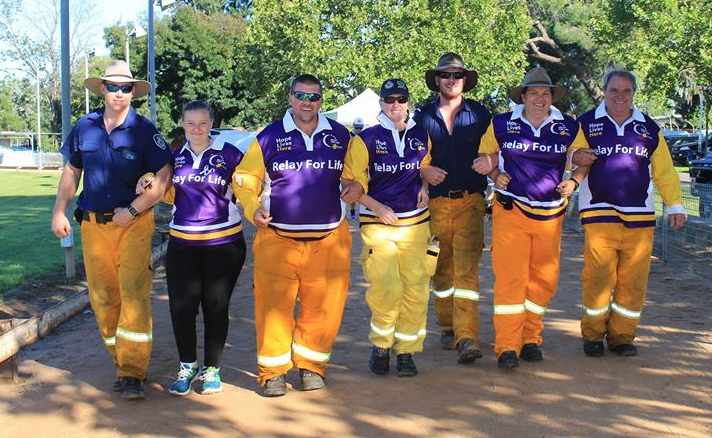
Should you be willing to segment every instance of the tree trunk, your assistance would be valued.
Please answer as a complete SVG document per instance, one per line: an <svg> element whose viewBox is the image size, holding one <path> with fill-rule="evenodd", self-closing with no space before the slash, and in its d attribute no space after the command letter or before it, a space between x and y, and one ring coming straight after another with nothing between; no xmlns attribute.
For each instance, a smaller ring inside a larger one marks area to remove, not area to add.
<svg viewBox="0 0 712 438"><path fill-rule="evenodd" d="M589 96L596 104L600 104L603 100L603 91L593 78L590 73L585 70L582 65L575 60L567 56L555 40L550 37L547 32L539 21L533 21L533 27L538 31L540 36L531 38L525 43L524 52L531 61L541 61L556 65L570 70L576 77L586 90ZM553 51L555 55L544 53L540 50L540 46L546 46Z"/></svg>

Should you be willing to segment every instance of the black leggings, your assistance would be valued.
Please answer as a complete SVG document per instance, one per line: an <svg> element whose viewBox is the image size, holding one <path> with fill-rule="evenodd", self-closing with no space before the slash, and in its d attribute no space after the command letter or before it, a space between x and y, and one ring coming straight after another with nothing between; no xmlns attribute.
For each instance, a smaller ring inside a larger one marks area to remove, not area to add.
<svg viewBox="0 0 712 438"><path fill-rule="evenodd" d="M230 299L237 279L245 260L246 246L243 239L228 243L209 246L192 246L171 240L168 245L166 267L167 284L172 324L181 362L191 363L197 361L196 344L196 316L201 305L203 311L204 329L204 365L218 367L227 336L229 322L228 311Z"/></svg>

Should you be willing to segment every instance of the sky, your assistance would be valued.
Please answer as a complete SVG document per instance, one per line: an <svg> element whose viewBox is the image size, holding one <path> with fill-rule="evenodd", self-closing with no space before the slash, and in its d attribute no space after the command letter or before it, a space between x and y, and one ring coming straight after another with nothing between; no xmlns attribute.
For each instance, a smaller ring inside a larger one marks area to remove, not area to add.
<svg viewBox="0 0 712 438"><path fill-rule="evenodd" d="M103 37L103 29L110 26L116 25L117 23L124 24L131 22L135 23L144 21L148 14L148 0L122 0L118 2L115 0L93 0L99 13L96 22L96 30L95 35L92 40L99 56L108 54L108 49L105 48ZM160 7L154 5L154 14L160 15Z"/></svg>
<svg viewBox="0 0 712 438"><path fill-rule="evenodd" d="M89 1L95 4L96 15L93 19L90 41L92 47L96 49L97 56L106 56L109 52L105 45L103 37L103 30L107 27L122 24L144 22L148 14L148 0L121 0L118 2L115 0L83 0ZM15 75L24 75L18 69L15 63L9 61L0 63L0 78L6 74ZM33 3L39 0L21 0L23 7L31 8ZM154 12L157 17L161 14L160 6L154 6ZM70 0L70 9L75 2ZM32 26L32 23L20 24L22 25Z"/></svg>

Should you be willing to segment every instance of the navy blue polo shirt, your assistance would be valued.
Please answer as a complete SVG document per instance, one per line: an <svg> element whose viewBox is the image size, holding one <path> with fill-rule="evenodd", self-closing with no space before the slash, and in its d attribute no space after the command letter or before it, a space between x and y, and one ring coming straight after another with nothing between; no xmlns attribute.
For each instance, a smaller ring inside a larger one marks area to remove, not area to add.
<svg viewBox="0 0 712 438"><path fill-rule="evenodd" d="M456 116L452 134L448 132L447 127L438 107L438 98L416 110L414 120L429 133L432 144L431 156L432 160L431 164L445 170L449 173L441 184L429 188L429 197L434 198L443 195L452 190L467 190L475 192L484 192L487 187L487 177L479 174L471 168L473 161L478 155L480 141L492 119L491 113L481 104L471 99L463 99L463 106Z"/></svg>
<svg viewBox="0 0 712 438"><path fill-rule="evenodd" d="M103 120L104 108L83 116L75 125L60 150L72 166L83 170L83 189L77 201L81 210L99 212L111 212L118 207L125 207L136 198L135 187L139 178L147 172L155 173L168 163L172 163L173 157L172 152L153 124L147 118L138 115L132 106L124 122L113 130L110 135L106 131Z"/></svg>

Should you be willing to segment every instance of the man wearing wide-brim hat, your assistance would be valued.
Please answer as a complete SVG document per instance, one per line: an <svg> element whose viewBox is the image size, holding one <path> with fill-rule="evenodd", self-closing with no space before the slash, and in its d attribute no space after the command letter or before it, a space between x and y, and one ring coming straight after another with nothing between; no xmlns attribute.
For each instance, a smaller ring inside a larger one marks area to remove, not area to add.
<svg viewBox="0 0 712 438"><path fill-rule="evenodd" d="M441 249L433 282L434 301L438 324L441 329L441 345L446 349L458 348L458 363L470 363L482 356L479 347L479 315L478 304L480 293L478 269L483 247L485 205L484 194L487 187L487 178L473 171L470 166L478 154L480 140L491 120L491 114L482 104L471 99L465 99L463 93L471 90L477 85L478 75L476 71L467 67L459 54L450 52L441 56L436 66L425 73L427 87L438 94L435 99L422 107L415 113L415 119L428 133L432 142L432 164L421 169L422 176L430 185L430 194L431 233L439 239Z"/></svg>
<svg viewBox="0 0 712 438"><path fill-rule="evenodd" d="M151 90L148 82L134 79L125 61L112 61L102 77L92 77L85 80L86 89L104 98L103 107L82 117L74 126L60 149L68 160L60 181L52 218L52 231L59 239L72 235L72 226L64 213L76 192L83 174L83 189L77 201L78 207L74 215L81 226L84 261L91 303L101 335L115 365L118 379L114 384L114 391L121 391L125 399L145 399L144 383L152 346L152 324L150 300L151 276L151 240L154 230L153 205L160 200L171 177L172 155L163 138L150 121L136 113L131 104L132 98L146 95ZM156 174L151 188L138 197L134 192L139 177L148 172Z"/></svg>

